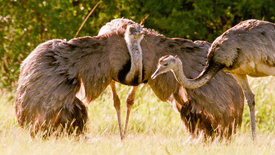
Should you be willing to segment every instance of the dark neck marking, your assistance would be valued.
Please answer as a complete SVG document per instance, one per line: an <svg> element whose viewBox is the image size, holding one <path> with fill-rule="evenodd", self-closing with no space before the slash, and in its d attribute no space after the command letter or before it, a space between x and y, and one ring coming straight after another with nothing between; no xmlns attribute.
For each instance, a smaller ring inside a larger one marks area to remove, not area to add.
<svg viewBox="0 0 275 155"><path fill-rule="evenodd" d="M127 75L130 70L131 66L131 61L129 58L128 61L124 64L122 68L118 73L118 78L119 82L124 83L125 83L125 80Z"/></svg>
<svg viewBox="0 0 275 155"><path fill-rule="evenodd" d="M125 84L127 84L135 86L139 85L138 78L139 80L139 75L138 70L135 74L133 79L131 80L133 81L126 82L126 77L129 72L130 72L131 64L131 59L128 59L126 63L124 64L122 68L118 73L118 82ZM143 75L142 79L144 79L144 72L145 72L143 68Z"/></svg>

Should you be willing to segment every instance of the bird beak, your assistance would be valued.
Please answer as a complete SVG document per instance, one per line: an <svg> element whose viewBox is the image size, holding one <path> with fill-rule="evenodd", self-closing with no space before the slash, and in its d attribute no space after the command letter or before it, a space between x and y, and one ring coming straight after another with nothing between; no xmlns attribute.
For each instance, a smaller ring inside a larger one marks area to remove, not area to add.
<svg viewBox="0 0 275 155"><path fill-rule="evenodd" d="M151 78L154 79L159 75L161 74L159 68L152 74Z"/></svg>
<svg viewBox="0 0 275 155"><path fill-rule="evenodd" d="M138 36L144 35L144 31L141 29L139 29L136 33L137 37Z"/></svg>
<svg viewBox="0 0 275 155"><path fill-rule="evenodd" d="M144 35L144 32L140 32L136 33L136 36L139 36Z"/></svg>

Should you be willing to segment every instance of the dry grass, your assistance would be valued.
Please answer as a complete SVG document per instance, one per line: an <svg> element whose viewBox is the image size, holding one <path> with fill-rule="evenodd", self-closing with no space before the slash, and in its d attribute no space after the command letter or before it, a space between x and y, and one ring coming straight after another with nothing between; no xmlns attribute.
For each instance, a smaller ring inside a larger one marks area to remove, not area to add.
<svg viewBox="0 0 275 155"><path fill-rule="evenodd" d="M161 102L157 99L149 87L143 87L137 92L136 103L133 108L129 124L129 131L126 139L121 143L119 136L115 111L112 104L111 92L108 88L97 100L89 105L89 116L88 131L85 136L77 137L69 137L65 135L57 139L54 137L49 137L46 141L38 137L34 138L30 137L26 129L21 129L17 124L14 112L13 101L13 93L6 92L5 94L0 95L0 150L1 154L93 154L210 154L247 154L251 155L266 154L274 154L275 150L275 124L274 126L275 114L274 94L275 90L275 78L269 77L258 79L250 79L251 86L256 95L256 107L257 140L252 142L250 134L250 127L248 109L247 105L245 108L243 123L242 127L237 134L233 136L231 141L224 141L216 140L213 142L203 142L198 139L192 139L185 133L178 113L175 112L169 103ZM129 87L119 85L119 94L122 101L122 118L125 118L125 100Z"/></svg>

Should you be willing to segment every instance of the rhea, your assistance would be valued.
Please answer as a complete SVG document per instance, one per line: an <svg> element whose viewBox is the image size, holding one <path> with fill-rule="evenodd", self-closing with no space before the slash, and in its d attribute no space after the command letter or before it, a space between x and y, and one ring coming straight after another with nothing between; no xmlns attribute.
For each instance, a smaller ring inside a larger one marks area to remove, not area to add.
<svg viewBox="0 0 275 155"><path fill-rule="evenodd" d="M255 96L251 90L247 79L247 75L254 77L259 77L271 75L275 76L275 24L270 22L251 19L242 22L231 28L225 32L214 41L209 50L207 60L207 65L198 77L191 79L187 78L182 70L180 65L181 63L177 57L167 56L160 59L158 68L152 76L154 78L159 75L170 70L172 70L176 78L180 84L187 88L191 88L192 89L201 87L211 80L221 69L232 74L241 86L246 98L250 110L250 114L252 138L255 139Z"/></svg>
<svg viewBox="0 0 275 155"><path fill-rule="evenodd" d="M113 20L105 25L101 28L98 34L99 36L102 35L110 34L121 29L125 29L125 32L124 37L128 50L130 57L130 62L131 62L128 67L130 66L130 69L125 78L126 79L121 79L119 80L124 80L128 83L130 83L137 84L142 83L142 50L140 44L140 43L144 36L142 28L142 26L129 19L118 18ZM114 104L117 114L119 128L120 134L121 139L123 139L125 134L126 134L128 123L130 113L133 102L135 95L135 91L137 90L137 86L133 86L127 98L127 110L125 123L124 128L124 132L122 132L121 118L120 111L120 101L116 92L116 88L115 83L113 80L110 85L112 91Z"/></svg>

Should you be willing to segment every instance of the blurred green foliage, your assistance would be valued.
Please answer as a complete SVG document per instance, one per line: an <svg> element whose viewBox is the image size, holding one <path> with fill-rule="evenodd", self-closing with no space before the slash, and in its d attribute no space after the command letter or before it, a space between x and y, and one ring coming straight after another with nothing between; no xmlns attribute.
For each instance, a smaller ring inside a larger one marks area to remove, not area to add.
<svg viewBox="0 0 275 155"><path fill-rule="evenodd" d="M224 31L243 20L252 18L265 20L275 22L275 0L181 0L110 0L103 0L84 26L79 35L80 36L88 35L95 36L100 28L107 22L115 18L125 17L133 20L139 22L147 15L151 15L145 22L145 27L152 28L169 37L182 37L194 40L206 40L211 42ZM18 77L20 64L29 53L40 43L54 38L71 39L75 34L83 21L93 7L99 1L93 0L0 0L0 89L6 88L10 89L14 88Z"/></svg>

